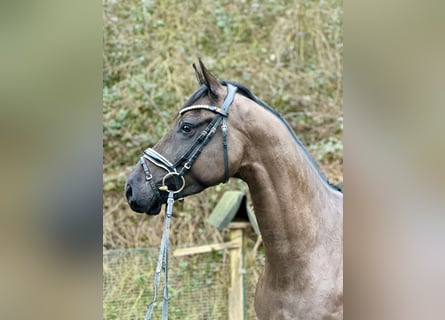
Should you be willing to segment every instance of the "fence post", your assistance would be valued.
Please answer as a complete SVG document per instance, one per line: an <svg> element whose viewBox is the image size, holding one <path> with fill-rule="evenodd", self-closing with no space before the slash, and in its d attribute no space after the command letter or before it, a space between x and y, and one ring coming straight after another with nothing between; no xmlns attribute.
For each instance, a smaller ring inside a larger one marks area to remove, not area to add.
<svg viewBox="0 0 445 320"><path fill-rule="evenodd" d="M239 244L236 248L230 249L231 284L228 291L228 298L229 302L228 309L229 315L228 320L241 320L245 319L245 308L244 275L244 247L246 243L246 228L250 226L250 222L233 222L228 225L230 232L230 241Z"/></svg>

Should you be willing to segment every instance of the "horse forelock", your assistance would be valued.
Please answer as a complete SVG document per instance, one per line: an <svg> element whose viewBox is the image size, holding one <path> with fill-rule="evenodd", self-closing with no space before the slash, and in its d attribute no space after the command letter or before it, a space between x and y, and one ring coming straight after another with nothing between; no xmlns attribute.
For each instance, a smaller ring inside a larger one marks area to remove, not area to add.
<svg viewBox="0 0 445 320"><path fill-rule="evenodd" d="M201 85L186 101L182 106L180 109L182 109L188 107L192 105L197 101L202 98L208 95L208 89L205 85Z"/></svg>

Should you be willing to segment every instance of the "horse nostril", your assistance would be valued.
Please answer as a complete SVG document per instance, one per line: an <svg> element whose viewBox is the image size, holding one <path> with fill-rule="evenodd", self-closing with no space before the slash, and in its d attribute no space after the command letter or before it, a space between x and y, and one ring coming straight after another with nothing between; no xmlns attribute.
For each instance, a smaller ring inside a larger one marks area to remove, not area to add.
<svg viewBox="0 0 445 320"><path fill-rule="evenodd" d="M131 186L128 183L126 186L126 192L125 192L127 200L129 201L132 196L133 195Z"/></svg>

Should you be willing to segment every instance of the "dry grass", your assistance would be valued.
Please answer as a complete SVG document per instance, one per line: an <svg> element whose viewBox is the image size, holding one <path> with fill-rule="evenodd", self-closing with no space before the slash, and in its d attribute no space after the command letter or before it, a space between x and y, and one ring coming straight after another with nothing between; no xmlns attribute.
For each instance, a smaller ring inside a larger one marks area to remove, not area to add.
<svg viewBox="0 0 445 320"><path fill-rule="evenodd" d="M136 162L141 150L155 143L165 132L178 107L197 87L191 65L198 55L202 57L209 68L222 79L235 80L249 87L254 93L283 114L316 159L322 169L333 183L342 181L342 28L342 4L340 0L317 1L287 1L283 0L251 1L166 1L104 0L104 191L104 243L107 248L149 246L159 242L162 219L136 215L129 210L122 197L123 184L128 171ZM246 188L242 183L232 181L228 186L220 186L177 205L177 216L173 221L173 242L178 244L220 241L225 236L205 224L205 219L223 191L232 188Z"/></svg>

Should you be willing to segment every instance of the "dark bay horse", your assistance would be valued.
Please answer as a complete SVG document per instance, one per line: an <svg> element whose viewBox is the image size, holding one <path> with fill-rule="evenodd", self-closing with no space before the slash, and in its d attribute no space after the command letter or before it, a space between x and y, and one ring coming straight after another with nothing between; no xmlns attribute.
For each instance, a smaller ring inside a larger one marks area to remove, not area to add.
<svg viewBox="0 0 445 320"><path fill-rule="evenodd" d="M343 319L343 194L328 183L290 127L277 112L256 97L242 85L233 82L216 80L199 59L199 69L194 66L200 87L184 104L174 125L164 137L151 149L147 149L129 176L126 185L126 195L129 204L134 211L157 215L167 198L167 192L158 189L164 184L171 190L180 190L176 196L181 197L198 193L208 187L217 185L231 177L240 178L248 184L264 244L266 258L264 271L258 282L255 295L255 310L259 320L285 319Z"/></svg>

